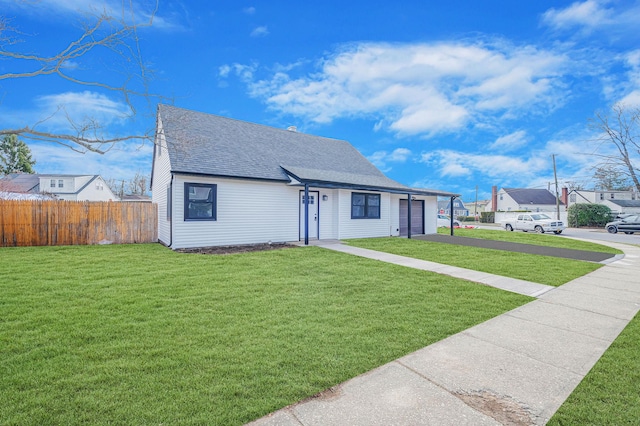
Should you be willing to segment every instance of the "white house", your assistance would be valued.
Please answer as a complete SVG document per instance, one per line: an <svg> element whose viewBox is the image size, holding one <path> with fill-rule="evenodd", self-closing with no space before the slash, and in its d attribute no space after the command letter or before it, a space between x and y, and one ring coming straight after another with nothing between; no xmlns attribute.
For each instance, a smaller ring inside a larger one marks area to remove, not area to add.
<svg viewBox="0 0 640 426"><path fill-rule="evenodd" d="M294 130L284 130L159 104L151 183L152 199L158 206L158 238L164 245L175 248L299 241L422 234L436 232L437 197L457 195L435 190L410 188L386 177L348 142L300 133Z"/></svg>
<svg viewBox="0 0 640 426"><path fill-rule="evenodd" d="M621 214L624 213L640 213L640 200L636 191L622 191L600 190L573 190L569 191L563 187L563 197L566 201L567 207L576 204L601 204L610 208L613 213Z"/></svg>
<svg viewBox="0 0 640 426"><path fill-rule="evenodd" d="M100 175L76 175L54 174L36 174L14 173L6 176L0 179L0 187L7 191L26 193L38 193L50 195L57 199L75 201L117 201L118 199L108 186Z"/></svg>

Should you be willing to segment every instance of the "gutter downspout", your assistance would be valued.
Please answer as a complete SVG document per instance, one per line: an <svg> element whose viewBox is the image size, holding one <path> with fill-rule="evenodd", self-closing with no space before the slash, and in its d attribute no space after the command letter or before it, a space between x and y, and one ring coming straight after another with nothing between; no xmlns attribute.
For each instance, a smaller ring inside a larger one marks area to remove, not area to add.
<svg viewBox="0 0 640 426"><path fill-rule="evenodd" d="M170 209L170 239L168 247L170 248L172 247L173 233L173 219L174 221L173 202L174 197L173 194L173 183L174 175L172 172L169 186L170 198L171 203L170 204L168 199L167 202L167 209Z"/></svg>

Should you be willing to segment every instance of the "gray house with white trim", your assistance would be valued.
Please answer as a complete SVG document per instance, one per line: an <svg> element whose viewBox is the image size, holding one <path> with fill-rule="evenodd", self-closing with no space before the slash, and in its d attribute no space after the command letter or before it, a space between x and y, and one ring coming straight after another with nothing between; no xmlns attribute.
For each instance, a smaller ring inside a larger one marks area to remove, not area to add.
<svg viewBox="0 0 640 426"><path fill-rule="evenodd" d="M410 188L386 177L348 142L251 123L159 104L151 181L152 199L158 206L158 237L163 244L175 249L193 247L300 241L436 233L437 196L456 196L444 191Z"/></svg>

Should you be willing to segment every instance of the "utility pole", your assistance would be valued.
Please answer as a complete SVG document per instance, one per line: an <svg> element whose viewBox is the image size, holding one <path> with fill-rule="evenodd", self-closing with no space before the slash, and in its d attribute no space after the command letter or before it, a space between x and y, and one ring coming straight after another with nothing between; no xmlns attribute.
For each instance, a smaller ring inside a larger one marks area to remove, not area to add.
<svg viewBox="0 0 640 426"><path fill-rule="evenodd" d="M560 215L559 198L558 187L557 172L555 158L555 154L552 154L553 166L554 174L555 186L556 206L557 220L560 220Z"/></svg>
<svg viewBox="0 0 640 426"><path fill-rule="evenodd" d="M476 185L475 188L475 196L474 213L474 221L477 221L477 211L478 193L478 185Z"/></svg>

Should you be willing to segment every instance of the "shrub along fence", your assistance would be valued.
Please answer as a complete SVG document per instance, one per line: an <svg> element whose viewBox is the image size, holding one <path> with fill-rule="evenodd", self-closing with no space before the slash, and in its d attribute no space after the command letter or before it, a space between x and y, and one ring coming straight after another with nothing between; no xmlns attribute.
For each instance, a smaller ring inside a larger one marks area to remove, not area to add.
<svg viewBox="0 0 640 426"><path fill-rule="evenodd" d="M155 204L130 202L85 202L50 200L42 201L0 200L0 246L44 246L141 243L157 242L157 208Z"/></svg>

